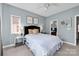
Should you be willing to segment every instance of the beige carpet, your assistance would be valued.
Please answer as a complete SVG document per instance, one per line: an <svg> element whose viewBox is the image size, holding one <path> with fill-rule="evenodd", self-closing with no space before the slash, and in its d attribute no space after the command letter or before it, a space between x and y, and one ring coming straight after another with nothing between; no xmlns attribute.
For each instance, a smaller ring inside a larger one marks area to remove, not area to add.
<svg viewBox="0 0 79 59"><path fill-rule="evenodd" d="M4 51L4 56L33 56L33 55L29 49L27 49L29 48L24 45L21 46L19 46L15 48L15 47L6 48L2 51ZM55 53L55 56L79 56L79 46L74 46L66 44L64 44L60 50Z"/></svg>
<svg viewBox="0 0 79 59"><path fill-rule="evenodd" d="M11 47L3 49L3 55L6 56L32 56L32 54L30 50L24 45L16 47Z"/></svg>
<svg viewBox="0 0 79 59"><path fill-rule="evenodd" d="M73 46L68 44L64 44L60 50L55 53L55 56L79 56L79 45L77 46Z"/></svg>

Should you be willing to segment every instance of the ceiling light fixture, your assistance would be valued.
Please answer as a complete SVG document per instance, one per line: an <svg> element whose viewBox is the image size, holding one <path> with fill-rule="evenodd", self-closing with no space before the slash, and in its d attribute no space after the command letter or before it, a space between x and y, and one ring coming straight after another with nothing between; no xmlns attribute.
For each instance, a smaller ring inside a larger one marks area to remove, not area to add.
<svg viewBox="0 0 79 59"><path fill-rule="evenodd" d="M54 6L58 6L57 5L56 3L44 3L41 5L39 5L39 8L41 8L45 10L46 12L50 7Z"/></svg>

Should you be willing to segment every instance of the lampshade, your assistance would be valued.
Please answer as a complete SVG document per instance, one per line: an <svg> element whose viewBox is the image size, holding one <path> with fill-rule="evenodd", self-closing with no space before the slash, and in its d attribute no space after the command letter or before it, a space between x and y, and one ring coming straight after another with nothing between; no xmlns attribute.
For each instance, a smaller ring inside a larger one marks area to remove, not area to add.
<svg viewBox="0 0 79 59"><path fill-rule="evenodd" d="M21 34L25 33L24 32L23 26L21 26Z"/></svg>
<svg viewBox="0 0 79 59"><path fill-rule="evenodd" d="M40 32L44 31L43 30L43 26L42 25L38 26L40 27Z"/></svg>

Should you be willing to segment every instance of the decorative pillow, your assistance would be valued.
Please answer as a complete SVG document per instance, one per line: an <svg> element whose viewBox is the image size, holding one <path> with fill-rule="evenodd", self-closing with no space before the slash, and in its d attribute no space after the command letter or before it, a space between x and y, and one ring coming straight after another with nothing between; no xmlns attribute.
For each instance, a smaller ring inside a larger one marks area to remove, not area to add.
<svg viewBox="0 0 79 59"><path fill-rule="evenodd" d="M33 34L33 29L28 29L29 34Z"/></svg>
<svg viewBox="0 0 79 59"><path fill-rule="evenodd" d="M39 30L37 29L33 29L33 34L35 34L39 33Z"/></svg>

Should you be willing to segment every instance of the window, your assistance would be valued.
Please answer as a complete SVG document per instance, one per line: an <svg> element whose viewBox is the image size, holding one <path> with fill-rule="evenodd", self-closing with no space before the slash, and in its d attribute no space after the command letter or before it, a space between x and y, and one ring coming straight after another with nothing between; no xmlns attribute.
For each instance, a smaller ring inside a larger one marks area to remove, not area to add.
<svg viewBox="0 0 79 59"><path fill-rule="evenodd" d="M13 16L12 14L11 19L11 33L14 34L21 34L21 29L20 31L21 24L21 20L20 16Z"/></svg>

